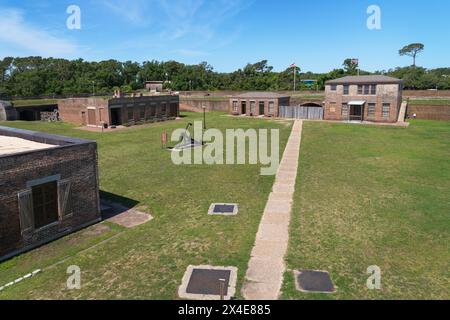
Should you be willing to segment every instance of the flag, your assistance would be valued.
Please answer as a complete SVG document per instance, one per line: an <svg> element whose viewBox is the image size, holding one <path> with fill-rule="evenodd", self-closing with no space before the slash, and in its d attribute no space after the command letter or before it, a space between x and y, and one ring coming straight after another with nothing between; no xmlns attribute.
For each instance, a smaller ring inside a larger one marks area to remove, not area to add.
<svg viewBox="0 0 450 320"><path fill-rule="evenodd" d="M296 68L296 66L297 68L296 63L294 63L290 65L290 68Z"/></svg>
<svg viewBox="0 0 450 320"><path fill-rule="evenodd" d="M355 65L359 65L359 59L351 59L351 64Z"/></svg>

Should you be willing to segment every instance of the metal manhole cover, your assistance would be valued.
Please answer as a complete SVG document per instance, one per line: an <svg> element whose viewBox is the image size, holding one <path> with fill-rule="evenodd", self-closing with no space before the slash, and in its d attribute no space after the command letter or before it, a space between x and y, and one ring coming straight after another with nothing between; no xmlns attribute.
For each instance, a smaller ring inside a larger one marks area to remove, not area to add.
<svg viewBox="0 0 450 320"><path fill-rule="evenodd" d="M303 270L301 271L295 271L295 278L297 290L304 292L319 293L331 293L335 292L335 288L328 272L320 271Z"/></svg>

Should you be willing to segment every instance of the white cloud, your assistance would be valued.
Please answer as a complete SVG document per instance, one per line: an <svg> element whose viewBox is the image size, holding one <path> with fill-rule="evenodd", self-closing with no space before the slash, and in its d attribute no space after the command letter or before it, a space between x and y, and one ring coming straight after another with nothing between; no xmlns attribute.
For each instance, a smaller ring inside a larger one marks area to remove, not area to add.
<svg viewBox="0 0 450 320"><path fill-rule="evenodd" d="M151 1L139 0L102 0L103 4L117 15L121 16L134 25L143 26L149 24L151 20L151 14L150 10L151 6Z"/></svg>
<svg viewBox="0 0 450 320"><path fill-rule="evenodd" d="M35 54L45 56L63 57L72 56L77 52L77 46L70 41L53 35L46 31L40 29L36 26L27 23L24 19L21 11L14 9L0 9L0 43L4 43L26 51L26 54ZM9 55L15 55L12 51Z"/></svg>

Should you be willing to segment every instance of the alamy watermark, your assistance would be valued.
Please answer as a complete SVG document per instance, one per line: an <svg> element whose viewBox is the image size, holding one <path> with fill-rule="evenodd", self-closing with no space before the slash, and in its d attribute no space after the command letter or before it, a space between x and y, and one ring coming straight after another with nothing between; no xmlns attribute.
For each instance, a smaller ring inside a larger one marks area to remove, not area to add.
<svg viewBox="0 0 450 320"><path fill-rule="evenodd" d="M209 129L204 131L202 121L195 121L193 127L194 129L193 138L188 130L184 129L178 129L173 132L171 136L171 142L177 142L181 140L201 142L200 146L193 148L187 148L178 152L172 152L172 160L175 165L199 165L203 164L210 165L241 165L248 164L255 165L259 164L265 167L261 167L261 175L276 175L279 165L279 153L280 149L279 142L279 129L249 129L245 130L241 129L227 129L224 136L223 132L217 129ZM270 132L270 141L269 138L269 130Z"/></svg>
<svg viewBox="0 0 450 320"><path fill-rule="evenodd" d="M69 16L66 21L66 25L69 30L80 30L81 28L81 10L79 6L75 5L71 5L67 8L66 13L70 15Z"/></svg>
<svg viewBox="0 0 450 320"><path fill-rule="evenodd" d="M373 265L374 266L369 266L367 269L367 274L371 274L367 280L366 284L368 289L371 290L381 290L381 270L379 266Z"/></svg>
<svg viewBox="0 0 450 320"><path fill-rule="evenodd" d="M81 289L81 270L80 266L72 265L67 268L67 273L69 276L66 283L68 291L69 290L77 290Z"/></svg>
<svg viewBox="0 0 450 320"><path fill-rule="evenodd" d="M380 6L376 5L370 5L367 9L367 13L369 16L367 20L367 28L370 30L381 30L382 27L381 22L381 10Z"/></svg>

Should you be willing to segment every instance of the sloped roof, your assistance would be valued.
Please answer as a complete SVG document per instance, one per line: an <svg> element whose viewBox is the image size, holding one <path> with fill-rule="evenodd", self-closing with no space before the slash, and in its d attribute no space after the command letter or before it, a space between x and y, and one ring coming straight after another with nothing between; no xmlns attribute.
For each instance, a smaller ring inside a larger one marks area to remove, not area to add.
<svg viewBox="0 0 450 320"><path fill-rule="evenodd" d="M348 76L341 78L327 81L326 84L399 84L403 83L403 80L383 75L365 75L363 76Z"/></svg>
<svg viewBox="0 0 450 320"><path fill-rule="evenodd" d="M232 97L235 98L254 98L273 99L286 98L290 97L289 95L276 93L274 92L264 92L260 91L262 92L248 92L234 96Z"/></svg>

